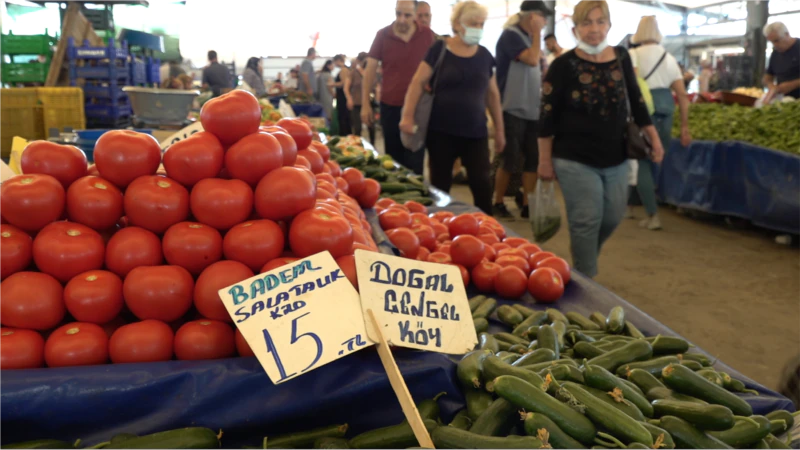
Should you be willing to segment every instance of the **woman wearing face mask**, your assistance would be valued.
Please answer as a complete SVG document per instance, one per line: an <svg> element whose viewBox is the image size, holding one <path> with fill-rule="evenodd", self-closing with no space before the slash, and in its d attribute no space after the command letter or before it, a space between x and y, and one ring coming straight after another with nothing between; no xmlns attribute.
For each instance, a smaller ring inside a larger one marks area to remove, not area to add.
<svg viewBox="0 0 800 450"><path fill-rule="evenodd" d="M663 156L663 148L638 87L630 57L624 48L607 46L606 37L611 25L608 4L604 1L583 1L576 5L573 16L578 47L556 59L548 70L543 88L538 174L541 179L551 180L557 177L565 200L570 234L573 263L577 270L590 277L597 275L597 259L602 245L621 221L625 212L628 193L628 171L625 133L628 114L627 99L629 99L634 120L650 138L653 145L652 160L659 163Z"/></svg>
<svg viewBox="0 0 800 450"><path fill-rule="evenodd" d="M485 110L489 108L496 131L495 144L497 151L505 146L504 126L499 92L493 72L494 59L489 51L479 44L487 14L486 8L473 1L455 3L451 18L451 25L455 36L438 40L430 48L424 60L420 64L407 91L400 130L407 133L414 133L414 112L424 89L435 88L435 95L427 134L426 145L429 152L429 167L431 184L448 193L453 181L453 166L456 159L460 157L467 174L475 205L491 215L491 191L489 175L489 149ZM433 70L441 55L442 61L434 75Z"/></svg>

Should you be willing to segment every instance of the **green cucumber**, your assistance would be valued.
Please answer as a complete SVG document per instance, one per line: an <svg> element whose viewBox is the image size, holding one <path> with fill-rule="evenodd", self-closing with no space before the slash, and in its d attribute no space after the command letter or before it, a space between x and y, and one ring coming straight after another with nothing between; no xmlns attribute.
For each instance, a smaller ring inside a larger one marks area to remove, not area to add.
<svg viewBox="0 0 800 450"><path fill-rule="evenodd" d="M496 352L496 356L508 364L512 364L524 356L518 353L513 353L509 351L501 351L497 353Z"/></svg>
<svg viewBox="0 0 800 450"><path fill-rule="evenodd" d="M748 448L761 440L771 433L771 427L770 420L764 416L754 415L747 418L737 418L735 425L731 428L723 431L709 432L710 435L735 448Z"/></svg>
<svg viewBox="0 0 800 450"><path fill-rule="evenodd" d="M656 358L645 361L629 363L619 367L616 372L617 375L621 377L627 378L627 374L634 369L639 369L644 370L653 375L660 375L663 368L670 364L677 364L681 361L675 356L670 355Z"/></svg>
<svg viewBox="0 0 800 450"><path fill-rule="evenodd" d="M547 308L545 312L547 313L547 319L551 324L557 321L561 321L566 324L569 322L566 316L560 311L554 308Z"/></svg>
<svg viewBox="0 0 800 450"><path fill-rule="evenodd" d="M486 295L476 295L468 300L471 312L474 312L482 302L486 299Z"/></svg>
<svg viewBox="0 0 800 450"><path fill-rule="evenodd" d="M554 367L561 364L571 365L577 368L578 367L578 363L571 359L560 359L547 362L518 366L530 371L538 372L542 370Z"/></svg>
<svg viewBox="0 0 800 450"><path fill-rule="evenodd" d="M488 330L488 320L484 318L479 318L473 320L476 333L477 334L484 332Z"/></svg>
<svg viewBox="0 0 800 450"><path fill-rule="evenodd" d="M596 341L596 339L586 334L579 330L569 330L567 334L567 340L573 345L579 342L583 342L592 343Z"/></svg>
<svg viewBox="0 0 800 450"><path fill-rule="evenodd" d="M607 319L602 313L598 312L593 312L595 313L590 314L589 319L597 325L600 329L605 331L606 329L606 323Z"/></svg>
<svg viewBox="0 0 800 450"><path fill-rule="evenodd" d="M652 424L647 421L642 421L641 424L650 432L653 439L655 448L674 449L675 447L675 443L673 440L671 435L663 429L656 426Z"/></svg>
<svg viewBox="0 0 800 450"><path fill-rule="evenodd" d="M598 349L602 350L607 353L613 350L616 350L625 346L629 341L622 340L610 341L601 341L596 341L595 345Z"/></svg>
<svg viewBox="0 0 800 450"><path fill-rule="evenodd" d="M524 414L523 418L524 422L524 427L526 434L541 439L540 430L545 429L549 435L548 442L553 448L560 449L582 449L586 447L578 441L574 439L566 433L545 414L528 412Z"/></svg>
<svg viewBox="0 0 800 450"><path fill-rule="evenodd" d="M437 394L437 395L430 399L426 399L421 402L416 406L420 416L423 420L426 419L430 419L435 421L439 421L440 412L440 408L438 404L438 399L446 394L446 392L441 392Z"/></svg>
<svg viewBox="0 0 800 450"><path fill-rule="evenodd" d="M485 382L490 383L498 377L505 375L517 377L540 388L544 384L544 380L535 372L528 370L523 367L518 367L504 362L495 356L487 356L483 362L483 371L482 375ZM486 384L488 389L493 389L490 385Z"/></svg>
<svg viewBox="0 0 800 450"><path fill-rule="evenodd" d="M407 191L407 185L403 183L384 182L380 182L381 189L381 193L391 194L395 194L402 193Z"/></svg>
<svg viewBox="0 0 800 450"><path fill-rule="evenodd" d="M586 445L592 443L596 432L595 426L587 417L552 397L539 387L513 376L501 376L494 380L493 388L496 393L518 407L529 411L546 415L571 437Z"/></svg>
<svg viewBox="0 0 800 450"><path fill-rule="evenodd" d="M535 311L527 317L519 324L513 329L512 334L519 336L523 336L524 333L529 327L542 325L547 319L547 313L543 311Z"/></svg>
<svg viewBox="0 0 800 450"><path fill-rule="evenodd" d="M623 332L625 324L625 313L624 309L620 306L616 306L611 309L606 320L606 325L605 329L609 332L615 334L619 334Z"/></svg>
<svg viewBox="0 0 800 450"><path fill-rule="evenodd" d="M647 445L636 442L629 444L625 447L628 449L648 449L651 448L647 446Z"/></svg>
<svg viewBox="0 0 800 450"><path fill-rule="evenodd" d="M479 341L478 348L482 350L489 350L496 354L499 350L499 345L495 337L488 333L484 332L479 334Z"/></svg>
<svg viewBox="0 0 800 450"><path fill-rule="evenodd" d="M689 342L681 338L669 336L660 336L650 337L644 339L652 344L654 355L682 354L689 350Z"/></svg>
<svg viewBox="0 0 800 450"><path fill-rule="evenodd" d="M405 421L399 424L367 431L354 437L347 442L351 449L391 449L412 447L419 444L409 423ZM429 433L434 431L439 428L436 422L428 419L424 421L425 426ZM268 440L268 444L271 448L272 446Z"/></svg>
<svg viewBox="0 0 800 450"><path fill-rule="evenodd" d="M216 433L211 429L199 427L189 427L155 433L126 440L117 444L114 448L127 449L143 449L147 448L156 449L200 449L219 448L220 444ZM308 444L313 444L313 438Z"/></svg>
<svg viewBox="0 0 800 450"><path fill-rule="evenodd" d="M507 351L514 353L517 353L521 355L525 354L529 352L527 345L521 344L514 344L509 347Z"/></svg>
<svg viewBox="0 0 800 450"><path fill-rule="evenodd" d="M507 435L508 433L518 420L517 409L515 405L502 398L498 398L475 420L469 430L472 433L485 436L496 436Z"/></svg>
<svg viewBox="0 0 800 450"><path fill-rule="evenodd" d="M121 433L114 436L110 441L107 447L110 448L115 448L120 443L138 437L137 435L130 433Z"/></svg>
<svg viewBox="0 0 800 450"><path fill-rule="evenodd" d="M528 317L536 312L536 310L532 309L520 304L517 303L511 306L522 314L523 318L527 318Z"/></svg>
<svg viewBox="0 0 800 450"><path fill-rule="evenodd" d="M766 450L770 449L770 447L766 440L763 439L757 443L752 447L753 449Z"/></svg>
<svg viewBox="0 0 800 450"><path fill-rule="evenodd" d="M517 366L522 366L552 361L556 359L555 353L551 350L546 348L540 348L524 355L520 358L515 361L512 365Z"/></svg>
<svg viewBox="0 0 800 450"><path fill-rule="evenodd" d="M540 327L539 325L535 325L530 327L523 333L521 337L528 339L534 338L534 341L537 335L538 331Z"/></svg>
<svg viewBox="0 0 800 450"><path fill-rule="evenodd" d="M764 439L770 449L791 449L786 443L781 440L777 438L772 434L768 434Z"/></svg>
<svg viewBox="0 0 800 450"><path fill-rule="evenodd" d="M786 431L790 430L794 425L794 415L786 410L778 410L765 414L767 418L774 423L774 421L784 421L780 428L777 429L773 427L771 433L775 435L779 435Z"/></svg>
<svg viewBox="0 0 800 450"><path fill-rule="evenodd" d="M284 448L288 447L295 448L305 448L313 445L316 440L324 437L337 438L343 438L348 430L348 424L334 425L319 428L307 431L286 434L267 438L267 444L269 448Z"/></svg>
<svg viewBox="0 0 800 450"><path fill-rule="evenodd" d="M594 365L602 367L611 372L615 372L618 367L632 362L650 359L652 355L652 347L647 341L641 340L634 340L617 349L609 351L588 361L588 364Z"/></svg>
<svg viewBox="0 0 800 450"><path fill-rule="evenodd" d="M662 379L666 385L680 393L698 398L713 404L717 404L728 407L734 414L742 416L748 416L752 415L752 407L746 401L734 394L702 377L687 367L673 364L664 368L662 372Z"/></svg>
<svg viewBox="0 0 800 450"><path fill-rule="evenodd" d="M569 323L577 325L584 330L602 330L599 326L588 318L579 313L575 312L567 312L565 315L569 322Z"/></svg>
<svg viewBox="0 0 800 450"><path fill-rule="evenodd" d="M549 325L542 325L538 330L537 335L538 347L550 349L555 355L555 359L559 359L560 347L558 343L558 337L555 329Z"/></svg>
<svg viewBox="0 0 800 450"><path fill-rule="evenodd" d="M574 351L581 356L587 358L593 358L601 355L607 352L600 349L591 343L583 341L579 342L576 342L573 346Z"/></svg>
<svg viewBox="0 0 800 450"><path fill-rule="evenodd" d="M534 339L533 339L528 346L528 349L532 351L536 350L539 348L538 344L538 340ZM538 326L537 328L537 334L538 332Z"/></svg>
<svg viewBox="0 0 800 450"><path fill-rule="evenodd" d="M37 440L33 440L9 444L3 444L0 448L7 449L61 449L74 448L73 444L64 441L52 439L39 439Z"/></svg>
<svg viewBox="0 0 800 450"><path fill-rule="evenodd" d="M499 351L508 352L512 346L513 345L505 341L499 340L495 338L498 345Z"/></svg>
<svg viewBox="0 0 800 450"><path fill-rule="evenodd" d="M493 398L490 393L482 389L478 389L466 388L464 393L467 413L469 418L474 421L476 419L492 404Z"/></svg>
<svg viewBox="0 0 800 450"><path fill-rule="evenodd" d="M715 384L719 386L723 386L723 378L719 373L712 369L705 369L701 370L697 370L697 374L700 375Z"/></svg>
<svg viewBox="0 0 800 450"><path fill-rule="evenodd" d="M570 381L582 384L586 383L585 382L584 376L582 371L576 367L564 364L559 364L537 372L544 379L548 373L557 380Z"/></svg>
<svg viewBox="0 0 800 450"><path fill-rule="evenodd" d="M560 321L560 320L552 323L551 327L555 331L559 347L559 351L565 347L564 337L566 333L566 322ZM537 331L537 337L538 335L538 329Z"/></svg>
<svg viewBox="0 0 800 450"><path fill-rule="evenodd" d="M466 408L465 408L458 411L455 415L453 419L448 425L449 426L465 430L467 430L472 426L472 421Z"/></svg>
<svg viewBox="0 0 800 450"><path fill-rule="evenodd" d="M753 390L747 389L744 383L737 379L732 378L728 375L723 372L719 374L721 374L723 378L723 387L729 391L733 392L746 393L750 393L754 395L759 395L757 391Z"/></svg>
<svg viewBox="0 0 800 450"><path fill-rule="evenodd" d="M658 426L668 432L672 437L678 448L705 449L727 449L732 447L719 440L698 429L688 422L680 418L672 416L664 416L658 422Z"/></svg>
<svg viewBox="0 0 800 450"><path fill-rule="evenodd" d="M640 409L621 395L621 391L615 392L608 392L586 386L581 386L582 388L602 401L614 407L630 417L641 422L646 420Z"/></svg>
<svg viewBox="0 0 800 450"><path fill-rule="evenodd" d="M626 443L637 442L652 446L653 442L650 432L641 425L640 422L634 419L617 409L607 403L600 400L588 392L580 385L573 383L563 383L562 388L568 391L572 396L586 407L585 414L596 424L597 424L614 436Z"/></svg>
<svg viewBox="0 0 800 450"><path fill-rule="evenodd" d="M646 396L651 402L655 400L663 399L668 400L674 400L705 405L709 403L700 399L675 392L666 387L651 388L647 393Z"/></svg>
<svg viewBox="0 0 800 450"><path fill-rule="evenodd" d="M501 332L499 333L495 333L494 336L497 340L504 341L513 344L518 344L523 345L527 347L530 343L530 341L526 339L507 332Z"/></svg>
<svg viewBox="0 0 800 450"><path fill-rule="evenodd" d="M453 427L438 427L433 432L431 436L434 444L436 448L451 449L486 449L490 448L499 449L537 449L542 447L542 441L534 437L529 436L519 437L505 437L483 436L464 430Z"/></svg>
<svg viewBox="0 0 800 450"><path fill-rule="evenodd" d="M703 369L703 365L696 361L690 360L682 360L684 361L680 361L680 364L694 371L698 371Z"/></svg>
<svg viewBox="0 0 800 450"><path fill-rule="evenodd" d="M726 430L734 426L734 416L730 409L724 406L711 404L705 405L668 399L659 399L652 402L653 409L657 417L668 416L673 416L678 417L702 429L716 431Z"/></svg>
<svg viewBox="0 0 800 450"><path fill-rule="evenodd" d="M629 321L625 320L625 325L624 332L628 335L634 338L640 339L644 339L646 336L634 325Z"/></svg>
<svg viewBox="0 0 800 450"><path fill-rule="evenodd" d="M645 393L645 396L652 388L666 388L666 386L657 379L654 375L647 371L642 369L635 368L626 373L627 379L639 387L641 391Z"/></svg>
<svg viewBox="0 0 800 450"><path fill-rule="evenodd" d="M520 312L512 307L508 305L503 305L498 307L496 311L498 319L505 324L512 328L516 326L524 320L524 318Z"/></svg>
<svg viewBox="0 0 800 450"><path fill-rule="evenodd" d="M489 350L476 350L466 354L457 365L457 376L459 380L464 388L479 388L481 385L480 379L481 373L481 365L484 358L493 353Z"/></svg>
<svg viewBox="0 0 800 450"><path fill-rule="evenodd" d="M605 337L601 338L601 342L606 343L604 342L626 341L631 341L636 339L634 338L629 336L623 335L606 335Z"/></svg>
<svg viewBox="0 0 800 450"><path fill-rule="evenodd" d="M483 318L487 318L494 310L496 306L497 302L494 298L486 298L476 309L472 314L473 319Z"/></svg>
<svg viewBox="0 0 800 450"><path fill-rule="evenodd" d="M349 449L348 440L343 438L324 437L318 439L314 441L313 446L314 449Z"/></svg>
<svg viewBox="0 0 800 450"><path fill-rule="evenodd" d="M685 360L691 360L696 361L702 364L703 366L708 367L712 366L712 361L706 356L701 354L695 353L684 353L681 357Z"/></svg>
<svg viewBox="0 0 800 450"><path fill-rule="evenodd" d="M605 369L599 366L589 364L584 367L584 378L587 385L606 392L613 391L614 387L620 389L624 397L639 408L646 417L653 417L653 408L648 400L641 394L632 388L627 384L623 383L621 379Z"/></svg>

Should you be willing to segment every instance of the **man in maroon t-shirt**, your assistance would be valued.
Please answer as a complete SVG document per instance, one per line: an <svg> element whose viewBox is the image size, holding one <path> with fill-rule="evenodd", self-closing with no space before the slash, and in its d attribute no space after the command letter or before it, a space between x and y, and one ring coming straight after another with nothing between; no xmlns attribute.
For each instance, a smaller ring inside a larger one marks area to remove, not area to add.
<svg viewBox="0 0 800 450"><path fill-rule="evenodd" d="M406 91L417 68L435 39L433 32L427 27L416 24L416 1L401 0L396 3L396 20L390 25L378 31L369 51L366 70L362 84L362 96L365 100L362 106L361 117L363 122L370 124L373 119L372 109L368 101L370 91L375 81L378 62L382 64L383 78L381 88L380 119L384 137L384 149L394 160L419 174L423 174L424 151L413 152L403 147L400 137L399 124Z"/></svg>

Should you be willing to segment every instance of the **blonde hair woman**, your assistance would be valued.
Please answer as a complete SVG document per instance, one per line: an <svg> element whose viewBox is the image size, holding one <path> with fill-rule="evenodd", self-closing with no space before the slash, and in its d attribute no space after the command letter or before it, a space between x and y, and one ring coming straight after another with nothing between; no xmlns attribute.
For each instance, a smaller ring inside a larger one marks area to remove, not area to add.
<svg viewBox="0 0 800 450"><path fill-rule="evenodd" d="M593 278L598 273L597 262L600 249L618 225L624 215L628 194L628 167L625 139L629 100L633 119L653 141L652 159L659 163L664 154L662 146L639 89L629 55L624 48L609 46L605 40L612 23L606 1L580 1L573 12L574 32L578 41L577 48L560 55L548 70L542 90L543 94L539 144L539 177L546 180L558 177L565 201L570 234L573 263L577 270Z"/></svg>
<svg viewBox="0 0 800 450"><path fill-rule="evenodd" d="M489 175L489 149L485 110L489 108L496 129L495 145L499 152L506 145L499 91L493 73L495 62L490 52L479 44L487 14L486 8L473 1L464 1L454 5L451 20L454 36L438 40L431 47L415 73L405 97L404 112L399 127L402 132L414 133L414 112L424 90L429 86L436 92L427 133L426 145L429 152L430 183L446 192L450 190L453 178L452 168L456 159L460 158L467 171L468 181L476 206L491 215L491 191Z"/></svg>
<svg viewBox="0 0 800 450"><path fill-rule="evenodd" d="M675 105L672 93L676 93L679 103L681 126L681 145L687 146L692 142L688 124L689 101L685 89L682 72L676 60L660 43L663 38L655 16L645 16L640 19L637 31L630 41L638 46L630 51L631 58L638 75L644 79L652 95L655 110L651 117L653 123L663 144L666 145L670 142ZM647 213L648 217L640 222L640 226L653 230L661 229L662 225L658 216L652 162L647 160L641 160L638 165L637 180L637 190Z"/></svg>

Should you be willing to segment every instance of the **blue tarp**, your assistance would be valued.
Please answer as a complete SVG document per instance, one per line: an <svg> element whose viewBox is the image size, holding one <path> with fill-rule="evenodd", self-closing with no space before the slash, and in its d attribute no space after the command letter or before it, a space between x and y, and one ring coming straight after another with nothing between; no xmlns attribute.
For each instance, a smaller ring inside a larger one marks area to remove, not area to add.
<svg viewBox="0 0 800 450"><path fill-rule="evenodd" d="M683 147L674 139L664 158L658 178L658 192L662 200L668 204L715 214L733 216L749 220L755 225L781 232L800 234L800 156L762 148L739 142L721 142L695 141L688 147Z"/></svg>
<svg viewBox="0 0 800 450"><path fill-rule="evenodd" d="M213 361L152 363L11 371L3 371L0 383L0 413L3 443L39 438L82 439L84 445L95 445L122 431L140 434L187 426L202 426L224 430L223 445L230 448L246 445L260 445L261 437L336 423L348 423L353 433L400 422L404 417L373 347L332 363L278 386L272 384L255 358L236 358ZM443 391L448 394L439 400L444 420L448 420L463 404L463 398L457 385L454 358L445 355L394 348L393 352L411 393L418 402ZM618 304L625 308L627 318L648 335L676 335L672 331L622 299L578 273L574 273L563 298L553 306L564 311L576 311L587 315L595 311L606 312ZM757 415L777 409L794 409L790 401L748 379L722 363L716 363L716 368L744 381L748 387L760 392L761 396L745 395ZM477 210L462 203L443 208L458 213ZM536 305L529 296L522 301L534 308L543 309L548 305ZM369 218L374 229L381 230L373 213Z"/></svg>

